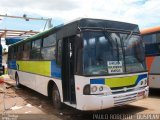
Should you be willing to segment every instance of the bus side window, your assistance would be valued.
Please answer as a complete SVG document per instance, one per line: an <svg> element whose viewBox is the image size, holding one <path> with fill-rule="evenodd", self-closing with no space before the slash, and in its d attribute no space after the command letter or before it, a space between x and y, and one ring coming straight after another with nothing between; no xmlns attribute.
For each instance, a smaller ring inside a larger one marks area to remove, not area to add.
<svg viewBox="0 0 160 120"><path fill-rule="evenodd" d="M151 44L156 43L156 34L147 34L149 35L144 35L143 38L145 44Z"/></svg>
<svg viewBox="0 0 160 120"><path fill-rule="evenodd" d="M157 33L156 36L156 42L159 43L160 43L160 33Z"/></svg>
<svg viewBox="0 0 160 120"><path fill-rule="evenodd" d="M56 34L52 34L48 36L44 38L43 37L43 41L41 51L41 59L46 60L55 60L55 55L56 41Z"/></svg>
<svg viewBox="0 0 160 120"><path fill-rule="evenodd" d="M17 55L19 61L20 59L21 61L23 54L23 44L22 44L18 46L18 54L17 52L18 56Z"/></svg>
<svg viewBox="0 0 160 120"><path fill-rule="evenodd" d="M11 47L10 53L11 59L12 61L14 58L14 47Z"/></svg>
<svg viewBox="0 0 160 120"><path fill-rule="evenodd" d="M41 49L41 58L44 60L55 60L55 46L51 46L49 47L45 47Z"/></svg>
<svg viewBox="0 0 160 120"><path fill-rule="evenodd" d="M25 60L29 60L30 53L31 43L32 42L28 42L24 44L24 48L23 55L22 59Z"/></svg>
<svg viewBox="0 0 160 120"><path fill-rule="evenodd" d="M13 49L14 53L13 51L14 54L13 59L16 59L17 57L17 46L14 46L14 51Z"/></svg>
<svg viewBox="0 0 160 120"><path fill-rule="evenodd" d="M8 60L12 60L13 58L13 47L9 47L8 52Z"/></svg>
<svg viewBox="0 0 160 120"><path fill-rule="evenodd" d="M32 48L30 52L30 59L33 60L39 60L41 57L40 51L41 45L42 40L41 39L37 39L37 40L32 41Z"/></svg>
<svg viewBox="0 0 160 120"><path fill-rule="evenodd" d="M57 64L61 66L62 56L62 40L58 40L57 49Z"/></svg>
<svg viewBox="0 0 160 120"><path fill-rule="evenodd" d="M43 39L43 47L45 47L52 46L56 44L56 34L52 34L47 37Z"/></svg>

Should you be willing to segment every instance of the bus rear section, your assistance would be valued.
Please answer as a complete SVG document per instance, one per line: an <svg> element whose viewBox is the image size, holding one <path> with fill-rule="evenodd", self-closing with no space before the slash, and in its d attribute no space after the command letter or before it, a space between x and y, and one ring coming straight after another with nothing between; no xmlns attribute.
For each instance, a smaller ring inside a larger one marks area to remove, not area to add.
<svg viewBox="0 0 160 120"><path fill-rule="evenodd" d="M157 27L150 28L142 30L141 32L143 39L143 40L145 44L145 48L146 60L147 67L149 74L149 84L150 88L160 88L160 27L157 26Z"/></svg>

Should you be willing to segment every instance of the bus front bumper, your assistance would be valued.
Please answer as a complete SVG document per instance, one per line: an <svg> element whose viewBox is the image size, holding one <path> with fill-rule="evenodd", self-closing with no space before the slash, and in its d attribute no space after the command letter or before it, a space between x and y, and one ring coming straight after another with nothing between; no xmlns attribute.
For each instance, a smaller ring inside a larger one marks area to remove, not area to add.
<svg viewBox="0 0 160 120"><path fill-rule="evenodd" d="M108 95L109 96L101 95L82 95L82 98L77 105L77 109L88 111L91 110L99 110L109 108L111 107L124 105L141 99L147 98L149 93L149 88L148 86L144 88L143 89L130 92L116 94Z"/></svg>

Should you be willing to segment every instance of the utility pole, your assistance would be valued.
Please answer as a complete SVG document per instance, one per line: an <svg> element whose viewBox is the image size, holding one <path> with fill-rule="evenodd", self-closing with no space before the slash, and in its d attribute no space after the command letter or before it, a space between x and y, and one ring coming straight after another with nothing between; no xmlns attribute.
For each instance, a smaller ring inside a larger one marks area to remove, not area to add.
<svg viewBox="0 0 160 120"><path fill-rule="evenodd" d="M52 27L53 27L52 22L51 24L52 18L42 18L44 17L38 18L29 17L25 14L22 15L24 16L16 16L6 15L8 14L2 15L0 13L0 17L4 17L16 19L23 19L27 21L33 20L37 20L46 21L46 23L44 27L45 30L46 24L48 24L48 29ZM1 18L0 20L2 20Z"/></svg>

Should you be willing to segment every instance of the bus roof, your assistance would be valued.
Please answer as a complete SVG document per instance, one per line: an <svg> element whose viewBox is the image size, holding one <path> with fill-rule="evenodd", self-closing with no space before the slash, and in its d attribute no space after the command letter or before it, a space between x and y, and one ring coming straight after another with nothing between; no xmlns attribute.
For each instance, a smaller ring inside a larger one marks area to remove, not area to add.
<svg viewBox="0 0 160 120"><path fill-rule="evenodd" d="M140 31L142 35L153 33L160 31L160 26L155 26L157 27L153 27L145 29L144 29Z"/></svg>
<svg viewBox="0 0 160 120"><path fill-rule="evenodd" d="M49 34L53 32L51 31L56 31L57 30L62 26L57 27L59 26L52 28L49 29L34 35L23 40L10 45L10 46L18 44L24 42L29 41L33 39L37 39L41 37Z"/></svg>
<svg viewBox="0 0 160 120"><path fill-rule="evenodd" d="M11 46L14 45L24 42L36 39L39 39L40 37L44 37L48 35L53 33L54 31L58 31L59 35L58 33L57 37L58 35L58 39L60 39L67 36L71 36L75 34L76 34L77 31L75 31L79 28L80 29L92 28L105 29L112 29L128 31L132 31L138 33L139 33L139 30L138 25L124 22L115 21L100 19L85 18L81 18L81 19L74 21L73 21L62 26L62 25L55 27L52 28L43 32L37 34L30 37L26 39L11 45Z"/></svg>

